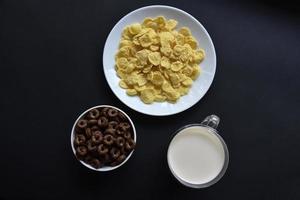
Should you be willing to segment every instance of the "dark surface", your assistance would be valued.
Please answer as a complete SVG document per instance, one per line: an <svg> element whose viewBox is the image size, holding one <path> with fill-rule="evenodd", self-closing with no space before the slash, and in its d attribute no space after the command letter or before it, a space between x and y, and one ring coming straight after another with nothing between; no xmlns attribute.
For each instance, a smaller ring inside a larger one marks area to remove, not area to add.
<svg viewBox="0 0 300 200"><path fill-rule="evenodd" d="M300 69L300 32L299 7L286 0L283 4L255 1L242 3L232 2L220 3L193 1L162 2L154 1L135 3L139 1L80 1L76 0L38 1L24 1L0 0L0 36L1 130L0 199L52 199L66 197L73 199L96 199L156 199L160 198L181 199L300 199L300 105ZM114 25L122 16L135 9L149 4L163 4L172 5L188 12L197 18L206 28L212 37L217 53L217 72L213 83L209 91L199 103L185 112L169 117L153 117L140 114L128 108L113 95L104 78L102 67L102 51L107 35ZM110 173L95 173L80 165L72 154L70 146L70 131L74 121L81 112L90 107L99 104L111 104L125 110L132 118L136 125L138 136L138 145L133 157L121 168ZM219 130L228 145L230 153L230 161L227 173L215 186L201 190L195 190L184 187L177 183L169 173L166 161L166 151L172 132L184 125L200 121L213 112L221 117Z"/></svg>

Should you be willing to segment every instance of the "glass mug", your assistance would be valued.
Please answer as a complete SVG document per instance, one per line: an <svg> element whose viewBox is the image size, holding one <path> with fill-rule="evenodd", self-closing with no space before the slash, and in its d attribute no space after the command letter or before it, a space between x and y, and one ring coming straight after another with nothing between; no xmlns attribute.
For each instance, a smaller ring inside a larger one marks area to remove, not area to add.
<svg viewBox="0 0 300 200"><path fill-rule="evenodd" d="M208 187L218 182L225 173L229 160L229 154L226 143L218 133L216 129L220 120L218 116L214 115L210 115L203 120L201 124L191 124L183 127L176 131L169 145L167 155L167 160L169 168L172 173L177 180L184 185L193 188L203 188Z"/></svg>

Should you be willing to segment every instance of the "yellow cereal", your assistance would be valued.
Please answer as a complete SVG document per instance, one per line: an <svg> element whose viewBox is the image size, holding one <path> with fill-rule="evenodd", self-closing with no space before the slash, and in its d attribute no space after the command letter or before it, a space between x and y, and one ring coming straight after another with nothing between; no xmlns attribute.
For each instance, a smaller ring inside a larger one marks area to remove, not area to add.
<svg viewBox="0 0 300 200"><path fill-rule="evenodd" d="M156 66L160 64L161 60L161 56L159 52L152 52L148 54L148 58L150 63Z"/></svg>
<svg viewBox="0 0 300 200"><path fill-rule="evenodd" d="M167 21L165 26L167 30L171 31L172 30L176 27L178 22L175 20L171 19Z"/></svg>
<svg viewBox="0 0 300 200"><path fill-rule="evenodd" d="M191 78L187 77L188 78L181 83L185 86L191 86L193 82L193 80Z"/></svg>
<svg viewBox="0 0 300 200"><path fill-rule="evenodd" d="M139 76L137 72L135 71L131 72L129 75L128 73L124 79L124 81L125 81L127 85L133 85L137 84L138 80L138 76Z"/></svg>
<svg viewBox="0 0 300 200"><path fill-rule="evenodd" d="M184 54L182 53L186 50L184 46L180 45L175 45L173 51L173 53L177 56L182 55L180 54Z"/></svg>
<svg viewBox="0 0 300 200"><path fill-rule="evenodd" d="M170 93L174 92L174 89L169 82L165 81L162 85L162 90L167 93Z"/></svg>
<svg viewBox="0 0 300 200"><path fill-rule="evenodd" d="M204 50L200 49L201 50L197 50L194 55L194 59L196 63L200 63L204 58L205 57L205 53Z"/></svg>
<svg viewBox="0 0 300 200"><path fill-rule="evenodd" d="M142 47L149 47L152 43L152 41L149 34L145 34L140 37L139 38L139 42Z"/></svg>
<svg viewBox="0 0 300 200"><path fill-rule="evenodd" d="M165 93L165 96L168 98L166 99L172 102L176 102L176 100L180 97L180 93L174 90L174 91L167 93Z"/></svg>
<svg viewBox="0 0 300 200"><path fill-rule="evenodd" d="M126 94L130 96L134 96L137 95L137 91L134 89L127 89L126 92Z"/></svg>
<svg viewBox="0 0 300 200"><path fill-rule="evenodd" d="M170 57L170 55L171 55L173 50L172 50L170 46L162 46L160 50L162 54L168 57Z"/></svg>
<svg viewBox="0 0 300 200"><path fill-rule="evenodd" d="M205 53L203 49L198 49L198 41L193 37L189 28L183 27L178 30L175 29L177 25L177 21L173 19L166 19L162 16L158 16L154 18L145 18L142 23L135 23L125 27L122 33L118 51L115 56L115 60L116 64L115 68L117 76L120 77L119 86L126 90L126 94L130 96L138 96L144 103L149 104L156 102L162 102L167 101L171 103L176 103L180 96L187 95L193 83L193 80L196 80L200 73L200 69L199 65L205 57Z"/></svg>
<svg viewBox="0 0 300 200"><path fill-rule="evenodd" d="M142 90L146 89L146 86L145 85L141 86L135 85L133 87L137 92L141 92Z"/></svg>
<svg viewBox="0 0 300 200"><path fill-rule="evenodd" d="M138 78L137 82L138 86L142 86L146 84L147 82L147 80L143 75L139 75L141 76L138 76Z"/></svg>
<svg viewBox="0 0 300 200"><path fill-rule="evenodd" d="M167 97L163 95L158 94L156 95L155 96L155 97L154 101L160 102L164 102L165 101Z"/></svg>
<svg viewBox="0 0 300 200"><path fill-rule="evenodd" d="M193 69L193 68L189 66L187 66L182 69L182 74L183 74L190 77L191 75L192 77Z"/></svg>
<svg viewBox="0 0 300 200"><path fill-rule="evenodd" d="M141 64L142 65L146 65L148 60L148 58L149 50L145 49L144 49L142 50L141 50L137 52L136 53L135 55L138 60Z"/></svg>
<svg viewBox="0 0 300 200"><path fill-rule="evenodd" d="M124 46L120 48L117 54L117 57L125 57L126 58L131 56L131 51L129 46Z"/></svg>
<svg viewBox="0 0 300 200"><path fill-rule="evenodd" d="M122 38L126 39L130 40L128 39L131 39L132 36L129 31L129 27L125 27L125 28L122 33Z"/></svg>
<svg viewBox="0 0 300 200"><path fill-rule="evenodd" d="M189 36L185 37L185 43L189 44L189 45L192 49L196 49L198 45L196 39L192 36Z"/></svg>
<svg viewBox="0 0 300 200"><path fill-rule="evenodd" d="M177 72L181 69L183 68L183 63L179 61L176 61L172 63L171 66L171 70L175 72Z"/></svg>
<svg viewBox="0 0 300 200"><path fill-rule="evenodd" d="M126 75L125 72L124 72L121 70L117 70L117 76L122 79L125 78Z"/></svg>
<svg viewBox="0 0 300 200"><path fill-rule="evenodd" d="M145 67L144 67L142 71L144 73L149 73L151 70L153 66L154 65L149 65Z"/></svg>
<svg viewBox="0 0 300 200"><path fill-rule="evenodd" d="M132 39L132 43L137 46L140 46L141 45L139 41L139 38L138 37L135 37Z"/></svg>
<svg viewBox="0 0 300 200"><path fill-rule="evenodd" d="M152 51L158 51L159 50L159 46L153 45L152 45L148 48Z"/></svg>
<svg viewBox="0 0 300 200"><path fill-rule="evenodd" d="M133 42L132 44L132 41L124 39L123 38L120 42L119 48L120 46L120 48L124 46L132 46Z"/></svg>
<svg viewBox="0 0 300 200"><path fill-rule="evenodd" d="M129 57L128 60L128 62L133 64L136 65L138 64L138 59L134 57Z"/></svg>
<svg viewBox="0 0 300 200"><path fill-rule="evenodd" d="M190 77L194 80L198 77L201 71L200 72L200 68L201 67L197 66L193 68L193 71Z"/></svg>
<svg viewBox="0 0 300 200"><path fill-rule="evenodd" d="M142 29L141 25L138 23L134 23L136 24L132 24L129 28L129 32L133 35L135 35L139 33Z"/></svg>
<svg viewBox="0 0 300 200"><path fill-rule="evenodd" d="M168 69L170 66L170 62L168 57L163 56L161 59L161 64L160 65L165 68Z"/></svg>
<svg viewBox="0 0 300 200"><path fill-rule="evenodd" d="M127 89L128 87L125 81L124 80L120 80L122 81L119 81L119 86L124 89Z"/></svg>
<svg viewBox="0 0 300 200"><path fill-rule="evenodd" d="M163 16L159 16L155 18L154 21L155 22L157 23L157 27L160 28L164 28L166 23L166 21L164 17Z"/></svg>
<svg viewBox="0 0 300 200"><path fill-rule="evenodd" d="M179 33L180 33L185 36L190 36L191 34L191 33L190 29L186 27L182 27L181 29L180 27Z"/></svg>
<svg viewBox="0 0 300 200"><path fill-rule="evenodd" d="M175 36L175 38L176 44L183 45L184 45L185 41L184 35L183 35L179 33L178 32Z"/></svg>
<svg viewBox="0 0 300 200"><path fill-rule="evenodd" d="M136 67L132 64L128 64L124 70L124 72L128 74L132 72L135 68Z"/></svg>
<svg viewBox="0 0 300 200"><path fill-rule="evenodd" d="M187 87L182 86L177 89L177 90L180 94L182 96L187 94L189 90L189 88Z"/></svg>
<svg viewBox="0 0 300 200"><path fill-rule="evenodd" d="M154 92L155 96L158 95L160 95L162 91L161 88L157 87L152 88L154 89Z"/></svg>
<svg viewBox="0 0 300 200"><path fill-rule="evenodd" d="M141 30L139 34L138 32L138 34L133 37L136 38L137 38L142 36L151 30L151 28L145 28Z"/></svg>
<svg viewBox="0 0 300 200"><path fill-rule="evenodd" d="M142 24L142 27L145 28L149 28L156 29L157 27L157 25L152 18L145 18Z"/></svg>
<svg viewBox="0 0 300 200"><path fill-rule="evenodd" d="M141 91L140 97L143 102L147 104L149 104L153 103L153 102L155 99L154 90L152 89L145 89Z"/></svg>
<svg viewBox="0 0 300 200"><path fill-rule="evenodd" d="M127 65L129 64L128 60L124 57L119 57L121 58L117 58L116 63L116 67L117 65L118 69L126 69Z"/></svg>
<svg viewBox="0 0 300 200"><path fill-rule="evenodd" d="M156 71L158 72L154 72L152 75L151 81L154 85L159 86L163 84L164 80L164 77L163 76L160 72Z"/></svg>
<svg viewBox="0 0 300 200"><path fill-rule="evenodd" d="M153 20L152 18L145 18L142 24L143 27L146 27L147 24L154 21Z"/></svg>
<svg viewBox="0 0 300 200"><path fill-rule="evenodd" d="M169 80L169 76L168 71L163 71L163 76L164 74L165 79Z"/></svg>
<svg viewBox="0 0 300 200"><path fill-rule="evenodd" d="M178 74L174 73L173 73L169 75L170 79L172 85L175 86L179 84L180 86L180 78Z"/></svg>
<svg viewBox="0 0 300 200"><path fill-rule="evenodd" d="M167 46L165 45L169 44L175 40L175 38L173 34L169 32L161 32L160 34L159 32L160 41L162 45Z"/></svg>

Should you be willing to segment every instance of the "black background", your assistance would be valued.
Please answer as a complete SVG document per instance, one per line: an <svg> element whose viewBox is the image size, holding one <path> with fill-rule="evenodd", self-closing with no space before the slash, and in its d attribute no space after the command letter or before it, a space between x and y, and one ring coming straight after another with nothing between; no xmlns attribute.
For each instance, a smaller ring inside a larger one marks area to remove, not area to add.
<svg viewBox="0 0 300 200"><path fill-rule="evenodd" d="M200 1L106 1L97 0L89 1L70 0L34 1L0 0L0 80L1 130L0 199L52 199L66 197L74 199L105 199L158 199L162 198L175 199L300 199L300 105L299 91L300 87L300 32L299 7L291 2L273 3L256 1L238 2L232 1L222 2ZM102 68L102 52L107 35L117 21L123 16L134 9L151 4L166 4L185 10L194 16L204 25L211 36L217 52L217 72L210 90L198 104L186 111L176 115L167 117L151 117L133 111L120 102L113 94L106 83ZM90 107L99 104L111 104L123 109L131 116L136 125L138 136L138 143L135 153L125 165L117 170L107 173L96 173L82 166L73 156L70 146L70 131L74 121L81 112ZM226 174L217 184L209 188L200 190L190 189L178 184L169 172L166 161L166 151L172 133L181 126L191 123L199 122L208 115L213 113L220 116L221 122L218 129L228 145L230 153L230 163Z"/></svg>

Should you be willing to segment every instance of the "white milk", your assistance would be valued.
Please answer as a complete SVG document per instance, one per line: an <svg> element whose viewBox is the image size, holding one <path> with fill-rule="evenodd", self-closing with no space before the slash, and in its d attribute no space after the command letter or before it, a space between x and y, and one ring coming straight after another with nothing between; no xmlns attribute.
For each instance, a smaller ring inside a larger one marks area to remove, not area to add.
<svg viewBox="0 0 300 200"><path fill-rule="evenodd" d="M194 127L189 127L179 132L172 140L169 147L168 152L168 159L169 165L174 174L183 180L189 183L194 184L201 184L206 183L210 181L216 177L220 172L224 164L225 157L225 153L221 142L217 136L211 133L209 129L199 126L192 126Z"/></svg>

